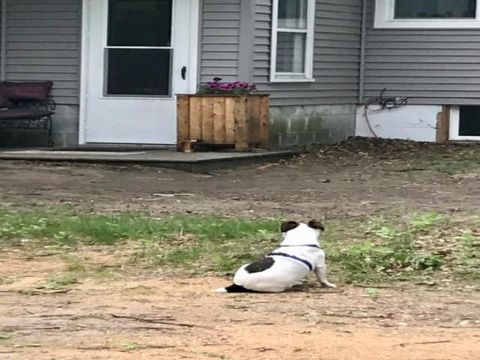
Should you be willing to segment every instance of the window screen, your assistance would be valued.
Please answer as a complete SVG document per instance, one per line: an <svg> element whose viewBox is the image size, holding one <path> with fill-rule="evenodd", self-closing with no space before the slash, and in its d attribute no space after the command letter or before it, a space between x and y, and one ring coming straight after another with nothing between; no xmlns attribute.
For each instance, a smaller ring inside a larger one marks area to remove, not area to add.
<svg viewBox="0 0 480 360"><path fill-rule="evenodd" d="M480 106L460 106L459 135L460 136L480 136Z"/></svg>
<svg viewBox="0 0 480 360"><path fill-rule="evenodd" d="M171 42L172 32L172 0L108 0L108 23L107 42L105 52L105 58L106 70L104 91L106 95L153 96L169 96L171 92L171 60L173 51Z"/></svg>

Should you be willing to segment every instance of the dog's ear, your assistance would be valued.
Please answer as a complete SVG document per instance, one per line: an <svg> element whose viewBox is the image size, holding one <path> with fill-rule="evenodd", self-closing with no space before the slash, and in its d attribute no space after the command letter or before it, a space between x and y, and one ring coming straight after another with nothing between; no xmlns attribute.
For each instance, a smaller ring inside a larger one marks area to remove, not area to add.
<svg viewBox="0 0 480 360"><path fill-rule="evenodd" d="M282 222L281 225L281 232L284 233L295 228L299 225L299 223L295 221L288 221L286 222Z"/></svg>
<svg viewBox="0 0 480 360"><path fill-rule="evenodd" d="M311 220L308 222L308 226L314 229L321 230L321 231L325 231L325 229L323 225L320 221L316 220Z"/></svg>

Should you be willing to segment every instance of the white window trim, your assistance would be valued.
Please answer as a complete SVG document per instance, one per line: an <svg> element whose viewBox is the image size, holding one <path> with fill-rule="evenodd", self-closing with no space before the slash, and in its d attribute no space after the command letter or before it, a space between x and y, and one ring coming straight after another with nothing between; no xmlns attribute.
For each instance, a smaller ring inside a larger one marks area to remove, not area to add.
<svg viewBox="0 0 480 360"><path fill-rule="evenodd" d="M452 106L450 110L450 114L449 135L449 139L452 140L457 140L476 141L480 141L480 136L461 136L457 134L459 134L460 118L460 110L459 106Z"/></svg>
<svg viewBox="0 0 480 360"><path fill-rule="evenodd" d="M270 82L314 82L313 73L314 42L315 22L315 0L308 0L307 15L307 26L305 32L304 30L284 28L278 28L278 0L273 0L272 9L272 19L271 42L270 75ZM277 43L277 34L279 31L292 32L297 32L306 33L305 56L305 72L301 73L292 73L276 72Z"/></svg>
<svg viewBox="0 0 480 360"><path fill-rule="evenodd" d="M375 5L375 17L374 24L375 28L426 28L430 29L439 28L466 29L464 28L480 28L480 1L477 0L476 15L476 19L446 19L442 18L434 19L394 19L394 10L395 0L376 0Z"/></svg>

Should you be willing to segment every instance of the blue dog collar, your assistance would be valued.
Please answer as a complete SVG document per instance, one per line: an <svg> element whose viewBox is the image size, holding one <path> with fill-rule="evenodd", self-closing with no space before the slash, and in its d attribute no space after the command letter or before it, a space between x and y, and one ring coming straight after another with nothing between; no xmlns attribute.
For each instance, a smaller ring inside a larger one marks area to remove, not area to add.
<svg viewBox="0 0 480 360"><path fill-rule="evenodd" d="M268 256L281 256L293 259L298 261L302 263L308 267L309 271L312 271L314 268L312 264L306 260L300 258L286 253L280 252L273 252L267 255Z"/></svg>

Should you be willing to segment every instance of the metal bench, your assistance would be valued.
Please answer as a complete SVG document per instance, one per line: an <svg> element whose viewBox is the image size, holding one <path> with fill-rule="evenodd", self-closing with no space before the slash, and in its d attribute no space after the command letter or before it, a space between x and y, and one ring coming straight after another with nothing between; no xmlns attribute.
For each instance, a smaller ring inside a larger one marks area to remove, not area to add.
<svg viewBox="0 0 480 360"><path fill-rule="evenodd" d="M26 130L33 129L44 129L47 133L47 145L52 147L52 115L54 114L56 107L54 100L50 96L50 92L53 85L52 81L30 82L12 82L2 81L0 84L0 129L6 128L11 129L22 129Z"/></svg>

